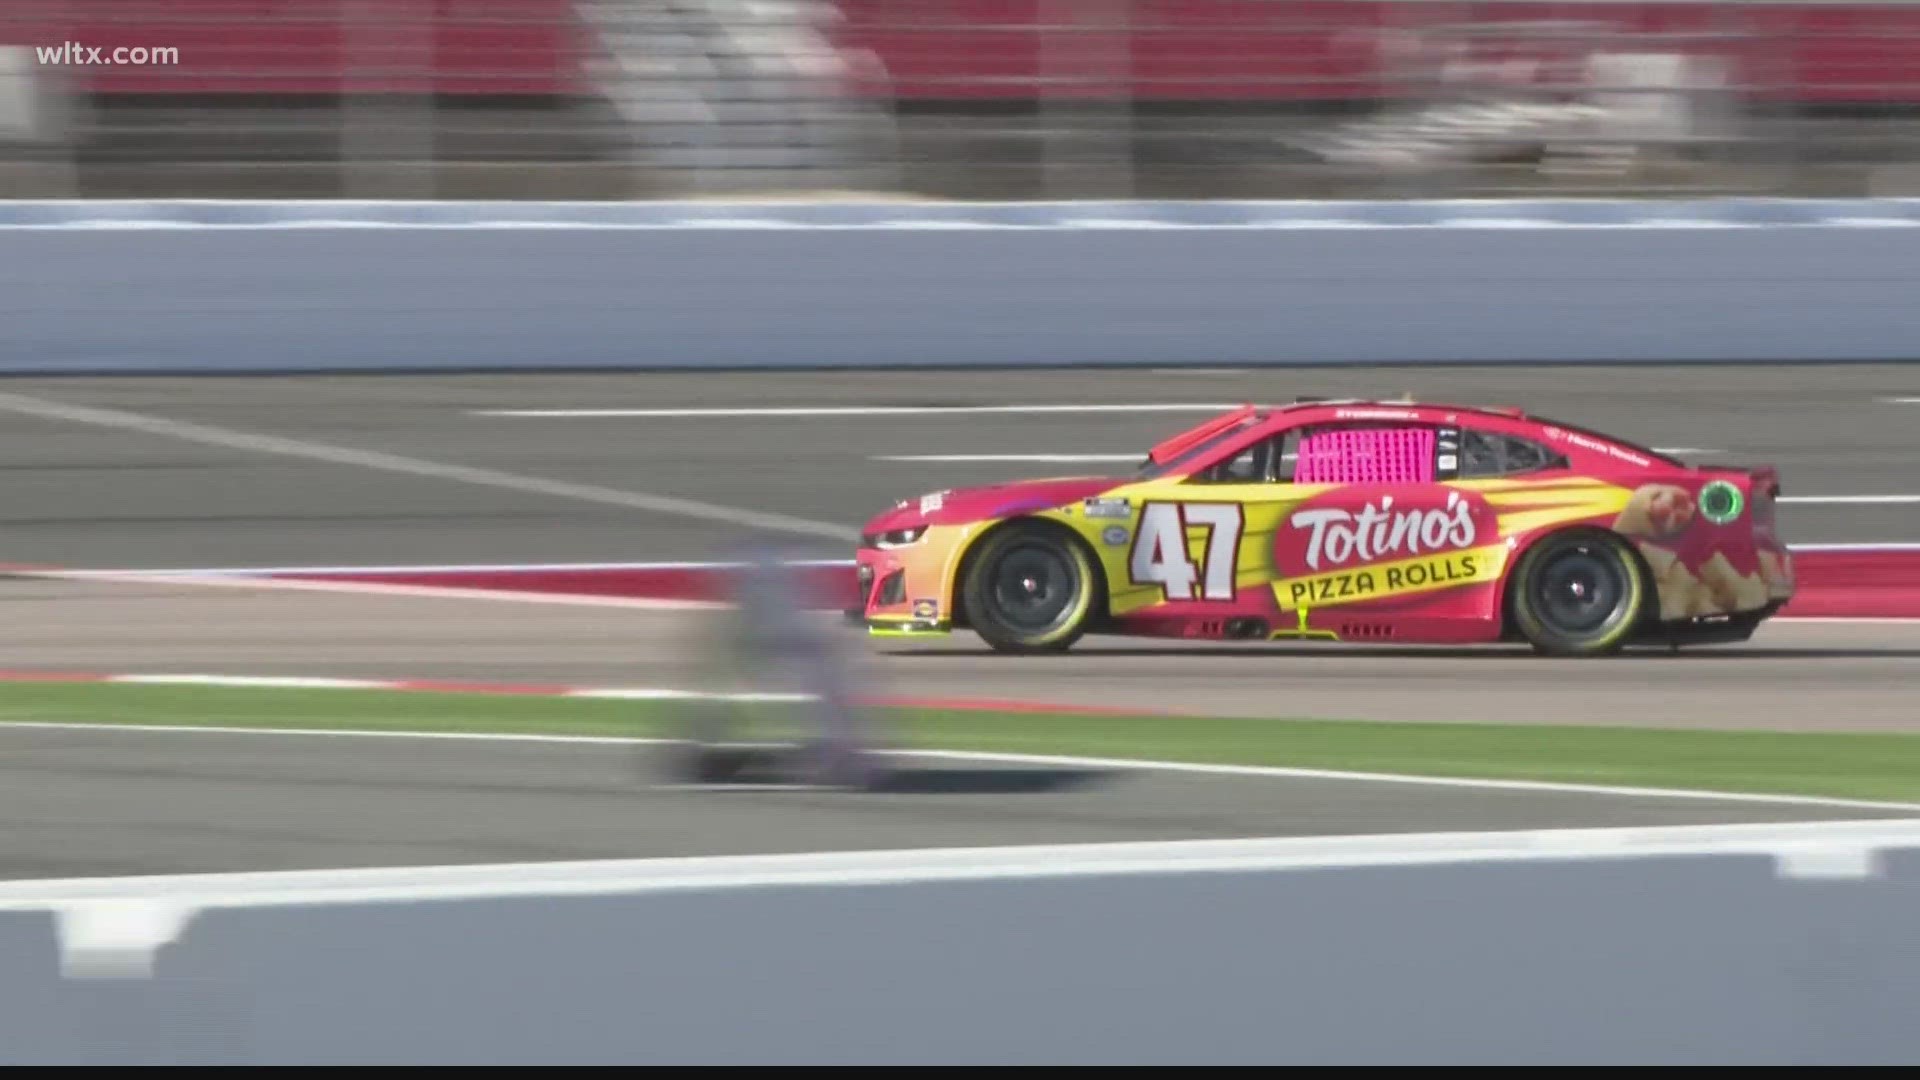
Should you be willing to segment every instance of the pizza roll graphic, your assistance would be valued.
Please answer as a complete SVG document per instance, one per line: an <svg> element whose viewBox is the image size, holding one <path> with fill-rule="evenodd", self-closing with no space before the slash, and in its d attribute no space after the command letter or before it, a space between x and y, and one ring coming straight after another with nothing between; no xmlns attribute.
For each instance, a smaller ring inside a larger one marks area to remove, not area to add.
<svg viewBox="0 0 1920 1080"><path fill-rule="evenodd" d="M1763 606L1768 598L1768 586L1759 572L1747 575L1738 573L1723 553L1717 552L1702 565L1699 576L1702 583L1710 592L1718 614L1750 610Z"/></svg>
<svg viewBox="0 0 1920 1080"><path fill-rule="evenodd" d="M1660 577L1659 584L1662 618L1668 620L1684 619L1695 616L1701 592L1700 582L1677 558Z"/></svg>
<svg viewBox="0 0 1920 1080"><path fill-rule="evenodd" d="M1656 583L1661 582L1671 570L1678 560L1677 554L1670 549L1651 543L1639 543L1638 549L1647 562Z"/></svg>
<svg viewBox="0 0 1920 1080"><path fill-rule="evenodd" d="M1688 614L1692 617L1705 617L1725 614L1725 609L1720 592L1704 578L1696 578L1693 585L1693 592L1688 607Z"/></svg>
<svg viewBox="0 0 1920 1080"><path fill-rule="evenodd" d="M1682 532L1694 521L1697 511L1693 494L1675 485L1649 484L1641 487L1634 492L1614 523L1614 530L1626 536L1653 537L1670 537Z"/></svg>

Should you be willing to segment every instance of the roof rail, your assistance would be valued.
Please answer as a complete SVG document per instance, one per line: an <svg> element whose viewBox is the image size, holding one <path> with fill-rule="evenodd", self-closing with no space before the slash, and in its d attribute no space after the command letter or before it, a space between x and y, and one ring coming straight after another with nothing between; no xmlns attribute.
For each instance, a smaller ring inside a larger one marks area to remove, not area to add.
<svg viewBox="0 0 1920 1080"><path fill-rule="evenodd" d="M1398 398L1371 397L1296 396L1289 403L1295 405L1318 404L1336 404L1367 405L1418 404L1410 393Z"/></svg>

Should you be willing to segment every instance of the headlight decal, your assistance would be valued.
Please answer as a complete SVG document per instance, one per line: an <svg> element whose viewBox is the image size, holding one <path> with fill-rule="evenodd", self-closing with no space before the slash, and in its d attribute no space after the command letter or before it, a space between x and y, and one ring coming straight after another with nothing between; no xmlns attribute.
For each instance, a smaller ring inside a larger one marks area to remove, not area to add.
<svg viewBox="0 0 1920 1080"><path fill-rule="evenodd" d="M926 532L927 526L921 525L907 528L892 530L874 535L872 539L872 546L881 549L888 549L908 546L918 541Z"/></svg>

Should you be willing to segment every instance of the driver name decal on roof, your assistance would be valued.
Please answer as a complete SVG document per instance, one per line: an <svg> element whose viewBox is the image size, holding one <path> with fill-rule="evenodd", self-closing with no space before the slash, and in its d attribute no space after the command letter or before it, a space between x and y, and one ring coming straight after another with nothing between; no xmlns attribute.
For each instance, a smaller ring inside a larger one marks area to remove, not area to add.
<svg viewBox="0 0 1920 1080"><path fill-rule="evenodd" d="M1336 410L1334 415L1338 419L1380 419L1416 421L1422 419L1422 414L1411 410L1384 408L1342 408Z"/></svg>
<svg viewBox="0 0 1920 1080"><path fill-rule="evenodd" d="M1559 427L1549 426L1542 429L1545 436L1553 440L1563 441L1582 448L1606 454L1611 457L1642 467L1653 464L1650 459L1607 442L1587 437L1575 432L1571 432Z"/></svg>

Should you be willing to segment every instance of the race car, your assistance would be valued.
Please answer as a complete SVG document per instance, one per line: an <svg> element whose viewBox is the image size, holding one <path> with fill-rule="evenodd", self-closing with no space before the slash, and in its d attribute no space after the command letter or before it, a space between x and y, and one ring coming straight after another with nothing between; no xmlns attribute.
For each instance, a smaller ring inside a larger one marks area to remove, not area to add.
<svg viewBox="0 0 1920 1080"><path fill-rule="evenodd" d="M1551 656L1600 656L1643 642L1669 645L1746 640L1794 594L1793 559L1774 531L1779 478L1774 466L1697 466L1618 438L1512 409L1394 401L1297 399L1289 404L1232 408L1151 447L1132 476L1049 478L933 493L899 502L865 525L856 555L859 606L850 613L877 636L925 636L969 629L994 649L1011 652L1062 651L1089 634L1195 639L1429 644L1526 643Z"/></svg>

